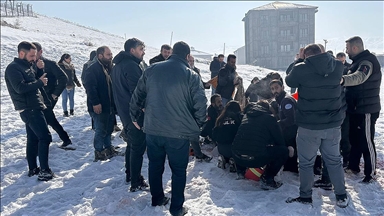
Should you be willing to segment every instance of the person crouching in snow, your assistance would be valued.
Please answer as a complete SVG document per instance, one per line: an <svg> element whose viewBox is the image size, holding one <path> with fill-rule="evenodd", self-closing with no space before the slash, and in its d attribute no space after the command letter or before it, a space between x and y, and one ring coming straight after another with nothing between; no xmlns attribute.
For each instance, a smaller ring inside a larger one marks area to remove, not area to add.
<svg viewBox="0 0 384 216"><path fill-rule="evenodd" d="M268 102L263 100L256 103L249 103L244 110L245 114L240 125L232 145L232 152L236 165L237 171L239 178L244 177L246 167L261 167L266 166L264 174L261 177L261 188L265 190L271 190L279 188L282 184L281 182L277 182L273 179L277 174L288 158L288 156L292 157L294 152L292 147L286 147L282 133L277 122L276 118L272 116Z"/></svg>
<svg viewBox="0 0 384 216"><path fill-rule="evenodd" d="M225 107L221 114L218 118L216 122L215 128L213 130L213 140L217 143L219 155L218 162L218 168L225 169L226 162L230 164L230 172L236 172L235 164L232 157L232 153L231 146L232 148L232 143L237 132L239 125L240 127L242 117L240 105L237 101L230 101Z"/></svg>

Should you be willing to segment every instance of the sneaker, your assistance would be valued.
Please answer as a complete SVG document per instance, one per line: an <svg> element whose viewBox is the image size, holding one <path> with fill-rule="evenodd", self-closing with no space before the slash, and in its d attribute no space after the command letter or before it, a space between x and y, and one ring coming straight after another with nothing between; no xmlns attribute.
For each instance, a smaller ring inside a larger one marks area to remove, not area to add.
<svg viewBox="0 0 384 216"><path fill-rule="evenodd" d="M337 199L336 204L338 207L342 208L346 208L348 205L350 201L350 199L348 195L347 195L343 198Z"/></svg>
<svg viewBox="0 0 384 216"><path fill-rule="evenodd" d="M323 190L332 190L332 186L331 182L323 180L324 179L320 179L316 181L315 181L313 185L313 187L325 189Z"/></svg>
<svg viewBox="0 0 384 216"><path fill-rule="evenodd" d="M95 151L97 150L94 151L95 157L94 162L96 162L100 160L100 161L104 161L108 159L105 153L105 151Z"/></svg>
<svg viewBox="0 0 384 216"><path fill-rule="evenodd" d="M163 197L162 201L158 203L153 203L152 201L152 206L163 206L167 205L170 200L170 198L168 197Z"/></svg>
<svg viewBox="0 0 384 216"><path fill-rule="evenodd" d="M263 175L261 178L261 185L260 183L261 189L266 190L274 190L282 186L284 184L280 182L276 182L273 178L271 179L266 179Z"/></svg>
<svg viewBox="0 0 384 216"><path fill-rule="evenodd" d="M68 140L63 142L63 144L59 147L62 148L67 147L67 146L72 144L71 140L70 139Z"/></svg>
<svg viewBox="0 0 384 216"><path fill-rule="evenodd" d="M201 157L196 156L196 160L197 159L201 161L210 162L211 161L213 157L210 157L208 156L203 153Z"/></svg>
<svg viewBox="0 0 384 216"><path fill-rule="evenodd" d="M231 173L235 173L237 171L235 162L233 158L230 158L229 161L229 170Z"/></svg>
<svg viewBox="0 0 384 216"><path fill-rule="evenodd" d="M41 170L38 175L38 180L41 181L47 181L51 180L54 176L55 178L55 174L50 170L52 169L43 169L45 170Z"/></svg>
<svg viewBox="0 0 384 216"><path fill-rule="evenodd" d="M218 158L218 162L217 167L223 169L227 168L226 167L225 164L226 166L226 161L224 157L225 156L219 155Z"/></svg>
<svg viewBox="0 0 384 216"><path fill-rule="evenodd" d="M299 203L312 205L312 198L303 198L299 197L295 198L289 197L286 201L286 203L290 203L297 202Z"/></svg>
<svg viewBox="0 0 384 216"><path fill-rule="evenodd" d="M373 183L375 180L373 177L369 176L365 176L363 180L361 181L360 182L360 183L367 184Z"/></svg>
<svg viewBox="0 0 384 216"><path fill-rule="evenodd" d="M114 131L117 132L117 131L121 131L121 130L116 124L114 127Z"/></svg>
<svg viewBox="0 0 384 216"><path fill-rule="evenodd" d="M177 212L170 212L172 216L182 216L188 213L188 208L186 207L182 207L182 209L181 209Z"/></svg>
<svg viewBox="0 0 384 216"><path fill-rule="evenodd" d="M69 117L68 112L69 111L64 111L63 117L64 116L65 117Z"/></svg>
<svg viewBox="0 0 384 216"><path fill-rule="evenodd" d="M40 168L38 167L36 168L35 168L31 170L28 171L28 177L31 177L35 175L38 175L40 171Z"/></svg>

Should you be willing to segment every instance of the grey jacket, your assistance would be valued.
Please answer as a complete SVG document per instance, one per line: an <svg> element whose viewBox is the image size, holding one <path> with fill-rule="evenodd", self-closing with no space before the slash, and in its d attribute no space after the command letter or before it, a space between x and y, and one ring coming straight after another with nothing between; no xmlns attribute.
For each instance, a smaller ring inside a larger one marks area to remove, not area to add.
<svg viewBox="0 0 384 216"><path fill-rule="evenodd" d="M206 122L206 117L207 101L202 83L198 74L189 68L188 62L177 55L171 55L168 60L154 64L147 68L139 80L130 102L130 114L133 122L137 121L141 109L145 107L145 113L143 131L148 134L173 138L194 140L198 140L200 132L200 127Z"/></svg>

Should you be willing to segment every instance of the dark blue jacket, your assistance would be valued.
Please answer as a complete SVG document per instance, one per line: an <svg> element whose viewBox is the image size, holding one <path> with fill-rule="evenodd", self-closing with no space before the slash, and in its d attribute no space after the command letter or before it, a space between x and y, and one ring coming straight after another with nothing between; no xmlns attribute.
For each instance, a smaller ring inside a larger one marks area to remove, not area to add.
<svg viewBox="0 0 384 216"><path fill-rule="evenodd" d="M140 65L141 60L122 50L113 60L114 66L111 74L114 99L116 107L117 112L125 127L132 121L129 113L130 109L129 103L131 99L133 93L137 85L137 83L142 74L142 69ZM142 123L143 118L139 118L142 120L138 124L142 126L143 122Z"/></svg>
<svg viewBox="0 0 384 216"><path fill-rule="evenodd" d="M88 112L93 112L93 106L100 104L102 105L102 113L115 113L115 107L114 103L113 98L112 86L109 74L111 69L105 66L98 60L98 61L91 65L85 72L85 82L83 83L86 90L87 100Z"/></svg>

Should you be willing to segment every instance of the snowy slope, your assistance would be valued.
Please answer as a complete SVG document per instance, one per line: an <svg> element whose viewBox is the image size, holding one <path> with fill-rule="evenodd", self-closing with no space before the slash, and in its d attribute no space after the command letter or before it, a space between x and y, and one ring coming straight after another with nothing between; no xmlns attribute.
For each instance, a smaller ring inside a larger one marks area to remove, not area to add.
<svg viewBox="0 0 384 216"><path fill-rule="evenodd" d="M129 185L125 184L124 157L116 157L107 162L93 162L93 132L90 128L90 118L86 110L86 96L84 88L76 88L75 101L75 117L63 118L61 102L56 105L55 114L77 147L77 151L65 151L58 148L61 143L57 134L52 130L53 141L50 147L49 164L58 177L48 182L38 182L35 177L27 178L27 162L25 158L25 146L26 140L24 124L13 107L4 80L4 70L17 54L16 48L18 43L24 40L41 42L45 57L57 61L64 52L70 53L78 75L80 77L82 65L89 59L89 52L102 45L108 45L115 55L123 48L124 38L94 30L53 18L39 16L35 18L19 18L20 29L1 26L1 187L1 215L170 215L168 211L169 205L162 207L151 207L151 197L149 192L129 193ZM284 202L287 197L298 195L298 176L284 171L280 177L285 184L276 191L263 191L259 189L259 183L247 180L235 180L235 174L216 168L217 158L213 159L211 163L200 163L191 158L187 171L186 200L185 204L190 210L189 215L384 215L384 178L384 148L383 144L384 130L383 114L381 113L376 126L376 144L378 155L378 181L370 186L357 183L363 175L356 176L346 175L346 187L353 200L348 208L342 209L335 207L335 197L333 193L319 189L313 189L314 207L298 204L288 204ZM238 66L238 71L244 80L245 88L254 76L264 77L270 70L252 66ZM202 79L206 81L210 78L208 62L197 58L196 66L202 70ZM169 196L171 170L166 166L163 181L165 190ZM158 49L146 47L145 62L159 53ZM126 144L117 135L112 144L125 150ZM142 172L147 180L148 160L146 154ZM9 23L15 23L17 18L1 18ZM207 153L211 146L202 146ZM207 97L210 98L210 91L206 90ZM384 99L383 89L380 94Z"/></svg>

